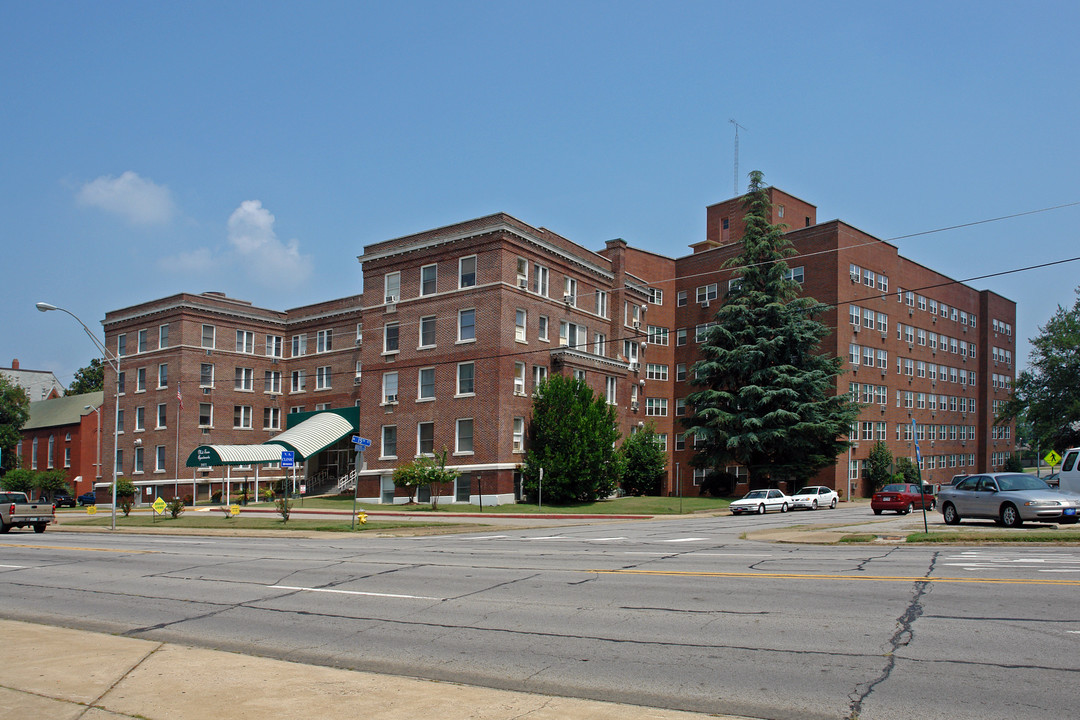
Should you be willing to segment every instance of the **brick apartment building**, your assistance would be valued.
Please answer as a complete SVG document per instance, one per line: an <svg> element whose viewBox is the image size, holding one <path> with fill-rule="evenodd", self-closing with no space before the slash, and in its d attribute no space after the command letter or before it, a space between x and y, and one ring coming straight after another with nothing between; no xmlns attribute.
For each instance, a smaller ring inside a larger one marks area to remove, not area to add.
<svg viewBox="0 0 1080 720"><path fill-rule="evenodd" d="M670 458L663 492L696 494L703 473L690 467L694 441L681 439L681 422L697 347L732 279L722 265L737 253L743 229L740 198L707 207L707 236L686 257L668 258L613 239L597 252L501 213L366 246L360 258L364 275L363 294L284 312L268 310L215 293L173 296L109 313L104 321L108 345L122 357L121 438L117 459L123 474L159 492L170 483L198 483L203 494L223 478L247 480L258 467L235 466L225 474L209 469L180 470L196 447L262 444L311 411L359 407L357 432L373 442L357 480L359 497L383 503L402 498L389 479L394 467L421 454L447 453L447 464L462 472L456 487L440 490L460 502L511 502L520 494L516 469L523 460L534 386L553 372L576 375L615 406L624 436L652 421ZM1012 427L994 427L991 419L1014 377L1015 303L988 291L978 291L900 256L896 248L837 220L818 224L814 206L773 188L773 221L789 224L788 236L799 254L789 260L794 279L829 309L821 319L834 330L821 349L849 359L851 372L839 379L837 392L852 392L866 405L851 436L859 442L847 458L818 474L817 482L863 495L862 466L874 440L885 440L896 456L913 456L914 437L919 440L926 480L939 483L955 473L997 469L1013 448ZM353 446L344 436L307 460L308 484L321 488L354 470ZM113 400L112 373L106 373L106 407ZM281 476L281 470L263 466L263 477ZM184 410L177 416L177 389L183 392Z"/></svg>

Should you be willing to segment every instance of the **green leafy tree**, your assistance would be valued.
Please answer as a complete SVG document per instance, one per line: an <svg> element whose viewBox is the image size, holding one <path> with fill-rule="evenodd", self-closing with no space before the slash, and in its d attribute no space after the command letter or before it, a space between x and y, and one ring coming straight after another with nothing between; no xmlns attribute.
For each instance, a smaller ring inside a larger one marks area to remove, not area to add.
<svg viewBox="0 0 1080 720"><path fill-rule="evenodd" d="M6 490L25 493L29 497L33 488L34 490L37 472L32 470L21 468L17 468L10 471L0 479L0 488Z"/></svg>
<svg viewBox="0 0 1080 720"><path fill-rule="evenodd" d="M1003 467L1003 472L1013 472L1022 473L1024 469L1019 453L1010 453L1006 458Z"/></svg>
<svg viewBox="0 0 1080 720"><path fill-rule="evenodd" d="M53 500L56 494L62 492L71 493L71 488L66 479L66 473L60 469L52 469L54 470L41 471L37 473L34 482L35 486L40 492L42 497L46 497L49 501Z"/></svg>
<svg viewBox="0 0 1080 720"><path fill-rule="evenodd" d="M104 387L104 362L99 358L93 358L89 365L76 371L73 381L64 394L68 396L98 391L102 391Z"/></svg>
<svg viewBox="0 0 1080 720"><path fill-rule="evenodd" d="M873 490L878 490L892 479L893 456L887 444L883 441L877 441L871 448L866 461L866 478Z"/></svg>
<svg viewBox="0 0 1080 720"><path fill-rule="evenodd" d="M914 484L919 484L920 480L920 474L918 466L909 457L899 457L895 459L896 475L896 481Z"/></svg>
<svg viewBox="0 0 1080 720"><path fill-rule="evenodd" d="M458 471L446 468L447 451L443 450L441 454L435 457L420 457L410 463L395 468L393 475L395 486L409 488L411 504L418 488L432 488L430 496L432 508L437 510L438 502L438 486L449 483L454 483L460 474Z"/></svg>
<svg viewBox="0 0 1080 720"><path fill-rule="evenodd" d="M686 398L692 413L683 420L687 438L695 438L699 449L691 463L697 467L718 470L735 463L746 467L751 487L770 485L787 476L801 483L832 463L849 445L845 437L860 408L846 393L836 393L836 380L845 370L844 360L820 353L820 341L832 331L816 318L825 308L811 297L799 297L800 287L790 276L785 259L795 252L784 235L784 226L769 223L771 204L762 174L754 170L744 203L746 228L740 254L727 263L737 277L700 346L701 359L693 365L694 385L700 388Z"/></svg>
<svg viewBox="0 0 1080 720"><path fill-rule="evenodd" d="M531 498L537 498L540 490L540 470L543 469L542 499L555 504L592 501L609 496L617 486L621 478L622 464L615 445L620 436L615 409L600 395L594 393L583 380L553 374L537 387L533 402L533 413L529 430L529 447L522 470L523 491Z"/></svg>
<svg viewBox="0 0 1080 720"><path fill-rule="evenodd" d="M1032 349L1028 362L1028 368L1019 374L1014 384L1012 395L995 421L1002 423L1024 416L1031 427L1034 437L1025 438L1031 446L1039 446L1045 452L1049 447L1060 451L1080 444L1080 394L1076 390L1077 378L1080 378L1080 327L1080 288L1076 288L1077 299L1071 309L1060 306L1046 325L1040 328L1038 337L1031 339Z"/></svg>
<svg viewBox="0 0 1080 720"><path fill-rule="evenodd" d="M126 478L119 477L116 482L117 507L121 509L125 517L129 515L133 506L135 496L137 489L133 482Z"/></svg>
<svg viewBox="0 0 1080 720"><path fill-rule="evenodd" d="M23 388L11 382L4 376L0 374L0 477L6 472L17 467L19 460L16 456L16 449L21 436L21 430L29 418L29 398Z"/></svg>
<svg viewBox="0 0 1080 720"><path fill-rule="evenodd" d="M659 495L661 483L666 467L666 453L660 447L654 425L650 423L624 441L621 449L624 461L624 469L621 488L630 496Z"/></svg>

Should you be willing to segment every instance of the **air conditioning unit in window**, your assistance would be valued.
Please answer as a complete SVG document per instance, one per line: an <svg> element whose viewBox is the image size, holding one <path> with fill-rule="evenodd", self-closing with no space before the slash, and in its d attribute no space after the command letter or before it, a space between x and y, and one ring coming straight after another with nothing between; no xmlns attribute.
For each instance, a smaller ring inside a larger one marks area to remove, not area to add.
<svg viewBox="0 0 1080 720"><path fill-rule="evenodd" d="M857 273L849 273L849 276L852 283L854 283L858 284L860 281L860 275Z"/></svg>
<svg viewBox="0 0 1080 720"><path fill-rule="evenodd" d="M396 404L398 401L397 394L391 394L386 396L385 404Z"/></svg>
<svg viewBox="0 0 1080 720"><path fill-rule="evenodd" d="M707 300L700 303L700 307L704 309L709 308L710 304L711 303Z"/></svg>
<svg viewBox="0 0 1080 720"><path fill-rule="evenodd" d="M362 336L359 336L355 338L355 345L360 346L358 345L362 345Z"/></svg>
<svg viewBox="0 0 1080 720"><path fill-rule="evenodd" d="M354 377L354 385L360 385L361 383L361 375L360 377L359 375Z"/></svg>
<svg viewBox="0 0 1080 720"><path fill-rule="evenodd" d="M398 302L398 295L386 295L385 298L385 304L392 304Z"/></svg>
<svg viewBox="0 0 1080 720"><path fill-rule="evenodd" d="M563 298L563 302L568 305L572 304L573 300L573 296L569 294L564 294Z"/></svg>
<svg viewBox="0 0 1080 720"><path fill-rule="evenodd" d="M521 289L527 289L527 278L519 276L517 279L517 286Z"/></svg>
<svg viewBox="0 0 1080 720"><path fill-rule="evenodd" d="M635 319L632 323L632 327L635 329L640 329L640 321L636 320Z"/></svg>
<svg viewBox="0 0 1080 720"><path fill-rule="evenodd" d="M852 331L853 333L857 333L861 332L861 325L856 324L852 324Z"/></svg>
<svg viewBox="0 0 1080 720"><path fill-rule="evenodd" d="M637 372L639 369L639 365L638 361L630 361L628 364L628 369L632 372Z"/></svg>

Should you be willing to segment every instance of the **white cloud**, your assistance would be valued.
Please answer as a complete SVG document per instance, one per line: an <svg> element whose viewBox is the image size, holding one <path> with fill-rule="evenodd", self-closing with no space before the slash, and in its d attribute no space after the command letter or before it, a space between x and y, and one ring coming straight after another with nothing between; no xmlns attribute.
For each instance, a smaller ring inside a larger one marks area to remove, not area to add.
<svg viewBox="0 0 1080 720"><path fill-rule="evenodd" d="M143 178L133 171L126 171L120 177L103 176L83 185L76 194L77 201L84 206L95 207L121 216L133 225L146 225L163 224L169 222L175 213L175 206L171 192L167 187Z"/></svg>
<svg viewBox="0 0 1080 720"><path fill-rule="evenodd" d="M279 240L274 230L275 217L257 200L243 201L228 220L228 241L239 269L247 273L254 279L264 284L278 284L285 278L294 284L304 283L310 276L313 268L310 256L302 255L299 249L299 242L295 239L284 242Z"/></svg>

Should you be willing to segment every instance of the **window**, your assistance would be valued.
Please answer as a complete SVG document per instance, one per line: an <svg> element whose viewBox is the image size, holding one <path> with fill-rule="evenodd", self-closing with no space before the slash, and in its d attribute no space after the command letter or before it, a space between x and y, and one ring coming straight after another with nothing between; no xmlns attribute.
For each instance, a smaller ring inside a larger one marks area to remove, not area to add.
<svg viewBox="0 0 1080 720"><path fill-rule="evenodd" d="M559 344L565 346L573 348L580 347L587 349L588 345L587 328L583 325L562 321L560 324L560 335Z"/></svg>
<svg viewBox="0 0 1080 720"><path fill-rule="evenodd" d="M803 284L805 279L805 273L803 265L798 267L790 268L786 274L786 278L799 284Z"/></svg>
<svg viewBox="0 0 1080 720"><path fill-rule="evenodd" d="M383 397L382 404L390 404L398 402L398 372L385 372L382 377Z"/></svg>
<svg viewBox="0 0 1080 720"><path fill-rule="evenodd" d="M470 362L459 363L457 367L457 388L456 395L470 395L474 394L475 368L474 363Z"/></svg>
<svg viewBox="0 0 1080 720"><path fill-rule="evenodd" d="M512 442L512 451L516 453L524 452L524 417L513 417Z"/></svg>
<svg viewBox="0 0 1080 720"><path fill-rule="evenodd" d="M533 381L532 390L535 392L539 385L547 379L548 371L548 367L537 365L533 365Z"/></svg>
<svg viewBox="0 0 1080 720"><path fill-rule="evenodd" d="M418 393L417 397L418 401L431 400L435 400L435 369L432 367L419 369L418 374Z"/></svg>
<svg viewBox="0 0 1080 720"><path fill-rule="evenodd" d="M399 351L399 323L394 322L384 324L384 343L383 354L395 353Z"/></svg>
<svg viewBox="0 0 1080 720"><path fill-rule="evenodd" d="M137 446L134 450L133 473L140 474L144 472L144 448Z"/></svg>
<svg viewBox="0 0 1080 720"><path fill-rule="evenodd" d="M420 296L432 295L436 292L437 280L437 265L433 265L421 266L420 289Z"/></svg>
<svg viewBox="0 0 1080 720"><path fill-rule="evenodd" d="M680 307L686 306L688 302L688 295L687 291L683 290L677 292L677 306Z"/></svg>
<svg viewBox="0 0 1080 720"><path fill-rule="evenodd" d="M159 327L159 349L163 349L169 347L169 324L164 324Z"/></svg>
<svg viewBox="0 0 1080 720"><path fill-rule="evenodd" d="M167 469L165 467L166 457L166 447L163 445L159 445L155 447L155 472L163 472Z"/></svg>
<svg viewBox="0 0 1080 720"><path fill-rule="evenodd" d="M214 365L210 363L202 363L200 366L200 387L207 388L212 388L214 385Z"/></svg>
<svg viewBox="0 0 1080 720"><path fill-rule="evenodd" d="M158 379L157 386L159 389L168 387L168 364L159 364L158 369Z"/></svg>
<svg viewBox="0 0 1080 720"><path fill-rule="evenodd" d="M117 353L118 357L124 357L126 354L126 334L119 334L117 337ZM204 339L205 337L205 325L204 327Z"/></svg>
<svg viewBox="0 0 1080 720"><path fill-rule="evenodd" d="M678 363L676 366L676 375L675 380L681 382L686 380L686 375L687 367L686 363Z"/></svg>
<svg viewBox="0 0 1080 720"><path fill-rule="evenodd" d="M252 425L252 406L234 406L234 428L241 429L251 429Z"/></svg>
<svg viewBox="0 0 1080 720"><path fill-rule="evenodd" d="M600 356L606 355L606 335L602 333L596 332L594 334L593 353Z"/></svg>
<svg viewBox="0 0 1080 720"><path fill-rule="evenodd" d="M400 272L394 272L384 275L384 302L390 304L398 302L400 298Z"/></svg>
<svg viewBox="0 0 1080 720"><path fill-rule="evenodd" d="M608 315L608 295L606 291L598 290L596 292L596 314L601 317L606 318Z"/></svg>
<svg viewBox="0 0 1080 720"><path fill-rule="evenodd" d="M138 368L136 372L136 392L145 392L146 388L146 368Z"/></svg>
<svg viewBox="0 0 1080 720"><path fill-rule="evenodd" d="M134 431L143 431L145 428L145 407L140 406L135 409L135 416Z"/></svg>
<svg viewBox="0 0 1080 720"><path fill-rule="evenodd" d="M331 389L332 385L332 366L321 366L316 368L316 390L320 390Z"/></svg>
<svg viewBox="0 0 1080 720"><path fill-rule="evenodd" d="M718 286L715 282L704 286L700 286L696 288L696 301L699 303L706 303L717 298L717 290Z"/></svg>
<svg viewBox="0 0 1080 720"><path fill-rule="evenodd" d="M668 365L664 364L660 364L648 363L646 366L646 378L649 380L660 380L664 381L668 380Z"/></svg>
<svg viewBox="0 0 1080 720"><path fill-rule="evenodd" d="M380 458L393 458L397 456L397 426L382 426Z"/></svg>
<svg viewBox="0 0 1080 720"><path fill-rule="evenodd" d="M549 293L549 272L548 268L537 265L534 268L533 291L538 294L544 297L548 297Z"/></svg>
<svg viewBox="0 0 1080 720"><path fill-rule="evenodd" d="M477 260L476 256L470 256L459 259L459 288L471 287L476 285L476 274Z"/></svg>
<svg viewBox="0 0 1080 720"><path fill-rule="evenodd" d="M148 331L145 329L140 329L137 334L137 352L142 353L148 351Z"/></svg>
<svg viewBox="0 0 1080 720"><path fill-rule="evenodd" d="M547 316L542 315L538 317L538 339L542 341L549 341L549 321Z"/></svg>
<svg viewBox="0 0 1080 720"><path fill-rule="evenodd" d="M306 334L292 335L291 348L291 357L299 357L306 354Z"/></svg>
<svg viewBox="0 0 1080 720"><path fill-rule="evenodd" d="M646 399L646 416L668 416L668 402L667 398L658 398L650 397Z"/></svg>
<svg viewBox="0 0 1080 720"><path fill-rule="evenodd" d="M316 353L324 353L332 350L333 329L330 329L317 331L316 348Z"/></svg>
<svg viewBox="0 0 1080 720"><path fill-rule="evenodd" d="M251 368L245 368L237 367L235 370L234 389L240 391L253 391L253 382L254 370Z"/></svg>
<svg viewBox="0 0 1080 720"><path fill-rule="evenodd" d="M514 395L525 395L525 380L526 366L525 362L518 361L514 363L513 389Z"/></svg>
<svg viewBox="0 0 1080 720"><path fill-rule="evenodd" d="M250 354L254 354L254 332L242 330L236 330L236 351L241 353Z"/></svg>
<svg viewBox="0 0 1080 720"><path fill-rule="evenodd" d="M458 342L468 342L475 341L476 337L475 327L476 313L475 309L458 311Z"/></svg>
<svg viewBox="0 0 1080 720"><path fill-rule="evenodd" d="M432 455L434 446L434 423L430 422L422 422L417 424L417 455Z"/></svg>
<svg viewBox="0 0 1080 720"><path fill-rule="evenodd" d="M363 323L359 322L356 327L355 344L358 345L362 345L363 335Z"/></svg>
<svg viewBox="0 0 1080 720"><path fill-rule="evenodd" d="M656 288L649 288L649 294L648 301L650 304L661 305L663 304L663 290Z"/></svg>
<svg viewBox="0 0 1080 720"><path fill-rule="evenodd" d="M577 283L576 279L566 276L564 279L564 295L563 300L572 307L577 307Z"/></svg>
<svg viewBox="0 0 1080 720"><path fill-rule="evenodd" d="M605 396L607 404L612 405L617 405L617 378L610 376L605 376Z"/></svg>
<svg viewBox="0 0 1080 720"><path fill-rule="evenodd" d="M263 429L274 430L280 429L281 425L281 412L280 408L272 407L264 408Z"/></svg>
<svg viewBox="0 0 1080 720"><path fill-rule="evenodd" d="M436 346L436 316L421 317L419 323L419 345L418 349L430 348Z"/></svg>
<svg viewBox="0 0 1080 720"><path fill-rule="evenodd" d="M264 392L269 393L281 393L281 371L265 371L264 376Z"/></svg>
<svg viewBox="0 0 1080 720"><path fill-rule="evenodd" d="M456 419L456 439L455 454L473 454L473 419L469 418Z"/></svg>
<svg viewBox="0 0 1080 720"><path fill-rule="evenodd" d="M687 343L687 328L680 328L676 330L676 346L685 346Z"/></svg>
<svg viewBox="0 0 1080 720"><path fill-rule="evenodd" d="M686 413L686 398L676 398L675 403L675 416L684 416Z"/></svg>
<svg viewBox="0 0 1080 720"><path fill-rule="evenodd" d="M158 404L157 408L156 429L165 429L167 425L167 404Z"/></svg>
<svg viewBox="0 0 1080 720"><path fill-rule="evenodd" d="M215 346L215 338L216 334L215 327L211 325L202 325L202 336L201 343L203 348L213 349Z"/></svg>
<svg viewBox="0 0 1080 720"><path fill-rule="evenodd" d="M281 358L283 354L283 336L266 335L266 341L265 346L266 350L265 354L269 357Z"/></svg>
<svg viewBox="0 0 1080 720"><path fill-rule="evenodd" d="M522 309L517 309L515 313L515 341L520 342L526 342L526 311Z"/></svg>
<svg viewBox="0 0 1080 720"><path fill-rule="evenodd" d="M199 403L199 427L212 427L213 423L213 405L210 403Z"/></svg>
<svg viewBox="0 0 1080 720"><path fill-rule="evenodd" d="M291 372L291 386L290 391L294 393L305 391L306 381L305 370L295 370Z"/></svg>
<svg viewBox="0 0 1080 720"><path fill-rule="evenodd" d="M648 343L660 346L669 346L669 328L649 325L647 328Z"/></svg>

